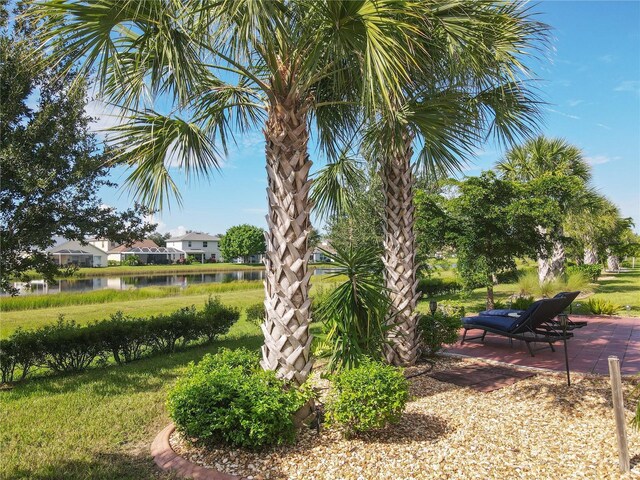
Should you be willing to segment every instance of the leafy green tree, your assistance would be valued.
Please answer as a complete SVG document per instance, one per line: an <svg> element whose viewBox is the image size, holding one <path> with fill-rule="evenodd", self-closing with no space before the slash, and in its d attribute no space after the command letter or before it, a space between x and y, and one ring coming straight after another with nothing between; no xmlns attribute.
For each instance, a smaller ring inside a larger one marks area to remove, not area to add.
<svg viewBox="0 0 640 480"><path fill-rule="evenodd" d="M229 261L241 257L244 263L248 263L248 257L264 253L266 249L265 237L264 232L261 228L247 224L242 224L228 229L224 236L220 239L219 248L222 256L225 261Z"/></svg>
<svg viewBox="0 0 640 480"><path fill-rule="evenodd" d="M516 269L515 259L536 255L540 249L546 247L545 238L535 226L556 207L554 203L531 196L526 186L519 183L497 178L493 172L484 172L481 176L469 178L458 183L459 194L450 200L449 206L452 222L452 230L458 258L458 270L463 282L467 288L485 287L487 291L487 309L494 307L493 288L499 273Z"/></svg>
<svg viewBox="0 0 640 480"><path fill-rule="evenodd" d="M567 213L574 212L581 208L581 200L591 178L591 170L580 149L559 138L549 138L539 136L509 150L497 165L497 169L505 179L531 184L533 194L552 199L557 202L564 215L553 218L546 218L538 227L542 233L548 236L550 243L549 251L542 251L538 257L538 271L540 284L547 282L563 275L566 261L563 223Z"/></svg>
<svg viewBox="0 0 640 480"><path fill-rule="evenodd" d="M164 247L166 246L166 242L170 237L171 239L171 234L169 233L162 234L162 233L156 231L151 234L147 236L148 239L153 241L155 243L160 247Z"/></svg>
<svg viewBox="0 0 640 480"><path fill-rule="evenodd" d="M47 49L56 46L85 72L96 71L98 86L106 103L123 108L123 123L111 138L116 160L133 166L128 181L146 203L162 206L170 193L178 195L178 189L169 172L167 159L183 168L187 174L206 175L220 166L222 154L235 133L259 128L265 134L268 183L268 219L265 341L262 364L286 379L302 384L311 370L309 316L308 236L311 231L308 173L311 167L308 146L312 123L322 148L332 155L338 142L359 126L358 114L386 108L410 79L407 65L418 59L424 24L420 15L421 3L389 0L273 0L200 2L195 0L144 1L136 0L32 0L28 18L40 24L39 38ZM156 106L161 97L166 108L162 114Z"/></svg>
<svg viewBox="0 0 640 480"><path fill-rule="evenodd" d="M142 238L156 226L146 224L143 218L150 211L139 206L119 213L112 208L104 206L98 195L100 188L116 186L107 180L109 156L98 151L95 136L88 130L90 119L85 112L85 90L80 76L74 76L82 87L70 92L65 83L57 80L53 71L39 68L39 53L33 48L31 40L22 30L10 31L6 29L0 37L0 166L2 173L0 192L0 230L2 254L0 258L0 289L16 294L11 280L28 280L27 272L32 269L49 282L59 273L58 266L44 251L53 245L56 235L71 240L82 240L87 237L103 237L119 243L128 243Z"/></svg>

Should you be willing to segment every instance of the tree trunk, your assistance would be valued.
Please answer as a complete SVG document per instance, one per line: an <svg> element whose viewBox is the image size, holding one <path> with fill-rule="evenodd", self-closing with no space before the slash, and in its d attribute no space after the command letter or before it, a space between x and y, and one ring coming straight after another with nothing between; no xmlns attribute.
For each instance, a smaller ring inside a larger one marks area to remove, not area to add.
<svg viewBox="0 0 640 480"><path fill-rule="evenodd" d="M541 255L538 258L538 275L540 284L552 281L559 277L564 273L565 261L565 251L563 242L559 240L554 240L551 251Z"/></svg>
<svg viewBox="0 0 640 480"><path fill-rule="evenodd" d="M407 136L402 150L382 168L382 179L385 202L384 252L383 256L385 284L389 290L391 302L390 322L395 325L389 333L389 343L386 353L387 361L394 365L411 365L415 363L418 354L419 338L417 327L417 315L415 311L418 298L416 277L417 271L414 229L414 216L413 193L414 179L410 163L413 151L411 138Z"/></svg>
<svg viewBox="0 0 640 480"><path fill-rule="evenodd" d="M607 253L607 267L608 271L615 272L619 272L620 268L619 260L618 256L614 255L609 250Z"/></svg>
<svg viewBox="0 0 640 480"><path fill-rule="evenodd" d="M586 264L596 264L597 262L597 254L595 249L592 245L587 245L584 249L584 256L583 263Z"/></svg>
<svg viewBox="0 0 640 480"><path fill-rule="evenodd" d="M312 361L310 353L311 337L309 333L310 312L309 283L312 272L308 268L308 261L312 251L308 246L309 236L312 230L309 215L310 205L308 194L311 182L307 177L312 164L308 156L307 108L290 96L277 102L271 107L265 128L269 209L267 219L268 231L265 235L267 248L265 258L266 273L265 286L265 301L266 317L262 328L265 340L262 350L262 365L264 369L276 371L279 377L302 385L311 371Z"/></svg>
<svg viewBox="0 0 640 480"><path fill-rule="evenodd" d="M494 290L493 285L489 285L485 288L487 288L487 292L486 307L487 310L491 310L494 309L495 304L494 297Z"/></svg>

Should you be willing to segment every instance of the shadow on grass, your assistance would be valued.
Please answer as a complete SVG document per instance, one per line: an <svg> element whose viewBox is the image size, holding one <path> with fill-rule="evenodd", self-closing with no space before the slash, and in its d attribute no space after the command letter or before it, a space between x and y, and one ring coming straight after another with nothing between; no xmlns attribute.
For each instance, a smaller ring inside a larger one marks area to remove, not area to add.
<svg viewBox="0 0 640 480"><path fill-rule="evenodd" d="M454 431L445 420L433 415L411 412L405 412L399 422L388 426L382 429L360 434L356 437L366 443L401 444L408 444L416 442L436 442Z"/></svg>
<svg viewBox="0 0 640 480"><path fill-rule="evenodd" d="M14 388L4 393L16 398L46 394L60 394L75 391L81 389L90 389L101 395L112 395L150 391L164 390L169 382L173 382L183 369L192 361L198 362L206 353L214 353L220 348L234 349L242 347L257 351L263 340L262 336L250 335L222 339L211 344L191 347L171 354L161 354L141 359L122 366L112 365L102 368L93 368L81 373L57 375L28 379L21 383L16 384Z"/></svg>
<svg viewBox="0 0 640 480"><path fill-rule="evenodd" d="M130 455L118 453L96 453L92 458L84 460L58 459L37 471L22 468L11 472L8 478L15 479L45 480L58 480L62 479L69 480L130 480L153 479L172 480L178 478L174 475L162 472L157 468L149 455Z"/></svg>

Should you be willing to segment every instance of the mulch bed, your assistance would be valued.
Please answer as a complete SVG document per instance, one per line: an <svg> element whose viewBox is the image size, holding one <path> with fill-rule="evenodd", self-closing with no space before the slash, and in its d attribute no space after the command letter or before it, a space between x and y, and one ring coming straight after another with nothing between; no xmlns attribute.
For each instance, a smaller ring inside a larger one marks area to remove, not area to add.
<svg viewBox="0 0 640 480"><path fill-rule="evenodd" d="M623 476L619 472L610 388L607 378L576 376L568 388L564 376L525 372L528 378L520 378L520 373L509 373L512 384L490 391L472 387L488 381L488 377L465 387L437 380L437 376L457 370L456 381L467 368L477 372L478 364L471 361L447 358L439 360L430 375L420 375L410 380L412 398L399 424L349 440L343 439L339 431L325 428L319 433L312 429L303 429L295 445L269 448L257 453L240 449L195 447L174 432L170 440L173 449L179 454L197 464L252 480L275 479L533 479L635 479L640 475L640 466L635 460L631 475ZM628 432L631 458L640 459L640 432L630 428ZM630 398L632 383L625 380L626 416L631 419L635 404ZM407 370L408 374L421 371L424 367Z"/></svg>

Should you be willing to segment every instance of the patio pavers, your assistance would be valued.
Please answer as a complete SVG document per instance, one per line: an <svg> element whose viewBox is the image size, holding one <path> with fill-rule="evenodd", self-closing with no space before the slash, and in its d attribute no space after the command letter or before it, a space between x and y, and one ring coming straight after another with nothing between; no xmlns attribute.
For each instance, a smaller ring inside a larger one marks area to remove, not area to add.
<svg viewBox="0 0 640 480"><path fill-rule="evenodd" d="M570 315L571 320L588 320L588 326L573 330L574 336L567 342L570 367L573 372L601 374L608 374L608 356L615 355L621 360L621 374L626 375L640 374L640 318L600 317ZM511 345L509 339L487 333L484 343L475 340L460 346L459 342L444 349L444 352L497 361L520 366L543 368L556 371L565 371L564 356L562 341L555 343L555 353L547 347L535 352L535 357L530 356L523 341L514 340ZM535 348L543 348L545 344L536 344Z"/></svg>

